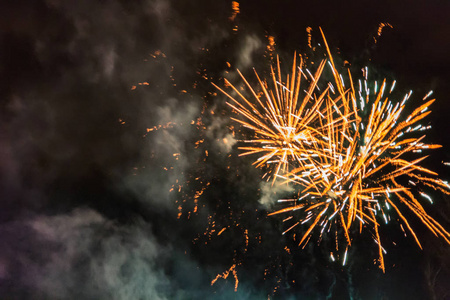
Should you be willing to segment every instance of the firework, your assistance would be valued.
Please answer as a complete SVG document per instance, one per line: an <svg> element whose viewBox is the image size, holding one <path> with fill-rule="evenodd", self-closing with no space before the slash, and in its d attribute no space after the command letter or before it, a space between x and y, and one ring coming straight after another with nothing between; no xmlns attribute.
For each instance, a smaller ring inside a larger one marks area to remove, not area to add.
<svg viewBox="0 0 450 300"><path fill-rule="evenodd" d="M436 173L419 164L428 156L420 156L411 160L410 157L420 155L421 151L441 147L423 142L425 136L417 133L430 128L418 123L430 113L429 107L435 100L429 100L404 117L404 108L412 92L400 100L388 100L395 87L395 80L388 89L386 79L379 85L368 81L368 69L364 68L364 79L354 83L349 70L346 88L343 77L336 68L327 43L323 35L329 62L322 61L311 81L302 101L299 100L300 79L306 73L302 71L302 60L297 68L294 60L291 78L287 77L286 82L281 83L280 64L277 60L277 74L271 69L272 88L257 76L261 91L257 94L240 72L241 76L257 103L250 102L233 85L229 84L241 101L220 90L233 101L228 104L246 120L234 119L253 132L253 138L243 141L252 145L242 148L242 155L259 154L255 163L257 167L276 165L269 169L274 178L283 178L282 183L290 182L298 186L299 194L295 199L284 199L279 202L286 202L291 205L268 215L299 211L301 218L288 228L283 234L302 224L307 227L298 245L305 246L317 228L320 240L324 234L335 234L336 250L345 249L343 264L347 261L347 251L352 242L354 232L370 231L378 247L380 268L384 270L383 248L381 242L379 229L382 223L388 223L392 215L397 215L400 225L404 224L421 248L420 242L404 214L404 210L413 212L434 234L450 242L450 234L435 220L427 214L420 200L433 201L425 190L430 188L449 194L449 184L438 178ZM335 80L321 85L328 87L320 92L321 73L327 63ZM424 101L430 96L431 92L425 96ZM285 221L293 219L289 216Z"/></svg>
<svg viewBox="0 0 450 300"><path fill-rule="evenodd" d="M303 60L301 55L297 66L296 58L294 54L291 76L287 75L285 82L282 81L280 62L277 58L277 73L271 66L271 85L266 81L262 81L255 70L255 74L259 84L258 92L253 88L238 69L238 72L255 101L253 103L249 100L233 85L225 79L225 84L231 87L233 91L241 101L237 100L218 86L214 85L232 101L226 103L245 119L231 118L253 132L252 138L240 141L249 145L238 148L244 151L240 155L258 154L258 158L255 162L256 167L268 167L269 172L264 175L270 174L274 180L279 176L289 173L293 167L303 166L311 155L318 156L324 147L327 131L335 130L344 126L348 123L349 112L346 103L340 96L335 99L330 99L327 86L323 91L316 94L315 90L321 91L317 84L320 78L326 63L325 59L321 62L314 75L307 69L303 70ZM325 101L339 111L338 107L345 107L345 113L336 118L332 122L324 121L327 108L324 105ZM301 91L302 76L308 83L308 89Z"/></svg>

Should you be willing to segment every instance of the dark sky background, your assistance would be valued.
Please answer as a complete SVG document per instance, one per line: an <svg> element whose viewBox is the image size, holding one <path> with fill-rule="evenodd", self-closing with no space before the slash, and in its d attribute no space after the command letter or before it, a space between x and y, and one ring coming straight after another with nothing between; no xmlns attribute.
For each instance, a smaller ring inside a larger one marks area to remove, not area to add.
<svg viewBox="0 0 450 300"><path fill-rule="evenodd" d="M346 266L331 262L326 247L313 241L301 251L290 235L282 236L283 226L279 218L266 217L276 196L247 158L238 157L237 145L231 135L232 115L222 95L217 95L211 81L221 85L223 76L237 83L236 67L247 73L254 67L264 73L270 64L267 48L269 35L274 37L276 53L283 59L291 59L294 52L309 52L307 27L312 27L312 45L322 42L318 26L324 30L333 53L342 60L348 60L356 70L368 65L373 78L396 80L399 93L414 90L410 105L418 104L429 90L434 90L433 114L426 121L434 126L427 134L428 141L442 144L443 148L433 151L424 164L440 173L441 178L450 180L450 169L441 163L450 160L449 116L450 112L450 2L442 0L412 1L240 1L240 13L233 19L232 1L166 1L162 0L134 1L2 1L0 5L0 268L0 299L450 299L450 248L416 221L411 221L425 248L420 250L409 235L407 239L394 221L383 228L383 242L387 251L385 275L374 263L378 249L369 236L357 235ZM425 207L445 228L450 229L450 197L434 193L435 204ZM234 274L211 285L211 281L234 265L240 283L236 292ZM373 39L381 22L389 22L394 28L386 28L376 44Z"/></svg>

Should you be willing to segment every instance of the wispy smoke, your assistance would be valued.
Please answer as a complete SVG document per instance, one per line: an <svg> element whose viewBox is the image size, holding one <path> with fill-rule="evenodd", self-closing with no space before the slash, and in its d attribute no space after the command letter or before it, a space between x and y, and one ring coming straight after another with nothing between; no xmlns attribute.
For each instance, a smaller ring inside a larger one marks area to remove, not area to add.
<svg viewBox="0 0 450 300"><path fill-rule="evenodd" d="M236 65L238 69L245 69L254 66L253 61L253 56L256 51L261 49L264 46L262 42L257 36L253 35L249 35L243 40L240 52L239 59Z"/></svg>
<svg viewBox="0 0 450 300"><path fill-rule="evenodd" d="M38 216L28 221L11 223L1 229L3 240L8 242L0 251L0 293L4 296L10 295L14 297L40 299L68 299L72 298L85 299L172 299L181 293L195 294L194 288L208 278L201 272L190 272L191 287L182 284L185 269L193 266L188 257L171 248L156 241L150 225L138 220L128 225L121 225L106 219L90 209L78 209L70 213L48 217Z"/></svg>
<svg viewBox="0 0 450 300"><path fill-rule="evenodd" d="M158 117L156 123L168 127L148 133L145 139L146 144L141 153L142 160L138 166L139 170L135 173L125 176L124 180L125 188L134 192L140 201L151 202L161 207L173 207L174 203L173 198L170 192L173 185L177 182L181 183L185 181L185 175L188 170L196 159L196 153L190 152L191 148L186 144L194 142L198 131L191 124L199 115L199 108L194 102L182 102L174 98L171 98L166 100L166 105L155 107L156 113Z"/></svg>
<svg viewBox="0 0 450 300"><path fill-rule="evenodd" d="M214 141L214 145L216 146L218 151L225 154L229 153L233 147L237 142L231 131L229 127L231 124L229 117L214 116L212 119L210 124L208 125L206 133L207 137Z"/></svg>
<svg viewBox="0 0 450 300"><path fill-rule="evenodd" d="M164 250L155 240L143 226L117 226L112 222L105 219L97 213L90 210L77 210L70 214L51 217L42 217L30 222L31 227L35 232L37 244L42 246L46 253L44 261L26 266L31 276L26 278L28 285L38 285L34 287L51 298L65 298L69 295L86 298L137 299L166 299L161 290L170 283L157 264L157 258L161 256Z"/></svg>
<svg viewBox="0 0 450 300"><path fill-rule="evenodd" d="M3 99L1 145L2 210L0 234L7 243L0 251L0 295L11 298L39 299L167 299L208 298L211 294L210 281L221 269L220 262L204 267L198 258L189 253L193 238L205 228L204 224L176 222L175 197L170 191L175 182L184 183L189 170L196 167L200 151L193 146L201 131L195 124L204 104L205 89L201 90L203 78L196 72L205 70L211 58L205 49L219 47L230 35L229 31L217 23L205 26L190 27L192 22L203 22L205 18L190 19L181 17L170 1L149 1L138 4L125 4L114 1L104 5L86 1L72 2L51 0L32 7L18 5L16 14L29 13L29 23L20 23L17 18L14 28L21 34L13 33L5 43L11 47L15 61L27 60L26 70L14 77L15 65L3 68L11 81L0 91ZM229 154L236 141L225 126L228 121L225 117L206 119L205 148ZM223 288L215 299L229 299L242 293L242 300L259 293L243 281L239 293L235 295L232 285ZM242 63L249 65L255 42L249 39ZM154 131L147 130L160 125L165 127ZM152 56L155 52L161 53L156 59ZM204 32L196 32L197 28L204 28Z"/></svg>
<svg viewBox="0 0 450 300"><path fill-rule="evenodd" d="M291 184L281 184L278 182L273 183L271 182L261 182L260 187L261 193L261 197L259 200L259 202L268 208L274 204L280 199L285 196L292 196L291 194L295 191Z"/></svg>

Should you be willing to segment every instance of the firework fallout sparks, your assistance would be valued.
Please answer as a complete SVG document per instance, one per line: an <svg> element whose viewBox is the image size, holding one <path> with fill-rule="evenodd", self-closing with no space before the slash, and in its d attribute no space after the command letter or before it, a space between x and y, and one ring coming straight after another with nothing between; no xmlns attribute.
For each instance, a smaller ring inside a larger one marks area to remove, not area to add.
<svg viewBox="0 0 450 300"><path fill-rule="evenodd" d="M228 105L245 119L232 118L251 131L247 139L240 142L250 145L241 147L242 155L258 155L255 166L267 169L275 184L292 184L297 188L298 198L278 200L290 205L269 214L292 213L299 210L300 220L291 225L283 234L302 224L307 227L298 245L305 247L316 229L320 230L319 240L330 233L335 235L336 250L345 249L342 261L346 262L348 249L356 232L369 231L378 247L380 269L385 270L380 231L381 224L395 218L407 228L419 246L422 247L404 212L405 208L410 211L437 236L450 243L450 234L435 220L427 214L419 199L433 202L426 190L431 188L449 194L449 184L438 178L436 173L420 165L427 156L417 156L423 151L440 147L440 145L426 144L420 132L431 128L418 123L430 113L429 108L435 99L427 100L432 91L423 98L425 102L408 115L403 111L412 92L398 100L393 93L396 81L388 88L385 79L381 83L369 81L367 68L364 69L364 79L354 82L349 69L346 82L336 67L325 37L322 32L328 58L320 63L314 75L307 69L303 70L303 59L297 67L295 55L291 74L282 82L280 63L277 58L276 72L271 68L271 86L255 73L259 84L258 89L254 89L238 70L241 77L253 98L253 103L232 84L225 80L226 85L230 86L235 94L231 95L215 85L223 93L232 101ZM327 64L333 75L333 82L323 82L321 76ZM300 85L302 77L310 80L308 88L300 99Z"/></svg>

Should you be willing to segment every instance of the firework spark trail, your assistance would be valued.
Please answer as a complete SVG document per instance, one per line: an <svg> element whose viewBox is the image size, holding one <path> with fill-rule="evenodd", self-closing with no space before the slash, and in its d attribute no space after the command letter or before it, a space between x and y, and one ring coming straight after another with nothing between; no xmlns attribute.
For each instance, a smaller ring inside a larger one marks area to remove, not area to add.
<svg viewBox="0 0 450 300"><path fill-rule="evenodd" d="M240 155L259 154L255 163L257 167L271 167L273 179L281 178L283 183L290 182L300 186L298 198L280 201L291 205L268 215L298 211L306 215L286 230L283 235L301 223L309 226L298 244L305 246L316 228L320 229L319 239L328 232L335 232L336 249L345 249L343 265L347 259L347 251L352 242L354 227L359 228L359 234L364 229L370 231L378 247L380 268L384 271L383 249L380 237L380 224L389 222L391 215L396 213L421 248L420 242L402 211L406 208L414 213L435 235L443 238L450 244L450 235L439 223L426 213L416 194L431 202L431 198L424 191L426 187L449 194L449 183L437 178L437 173L419 165L427 156L423 156L410 161L405 156L441 146L423 143L424 135L418 137L413 134L430 128L417 123L430 114L429 107L435 99L426 101L405 118L402 114L411 92L400 101L392 101L384 94L393 92L396 81L388 88L385 80L379 85L375 81L373 91L369 87L367 67L364 71L365 80L357 82L360 90L356 90L351 74L348 70L349 88L345 87L343 76L338 72L322 31L328 58L328 63L335 81L320 93L319 80L326 64L325 60L321 62L314 76L310 75L311 82L303 100L299 101L300 79L306 73L302 71L303 61L297 67L294 59L291 77L287 76L286 83L282 83L280 65L277 59L277 74L271 69L272 88L256 74L261 92L257 93L240 73L241 77L257 103L252 103L227 81L240 101L218 87L231 101L230 106L246 120L233 119L253 131L254 136L244 141L252 146L239 148L245 151ZM345 241L343 247L338 247L341 240ZM402 183L406 177L410 186ZM433 92L429 92L424 98L425 101Z"/></svg>
<svg viewBox="0 0 450 300"><path fill-rule="evenodd" d="M236 269L236 264L234 264L229 268L231 269L227 270L222 274L218 274L216 277L216 278L211 281L211 286L220 278L227 279L227 277L232 273L235 280L235 287L234 291L236 292L238 287L239 282Z"/></svg>

